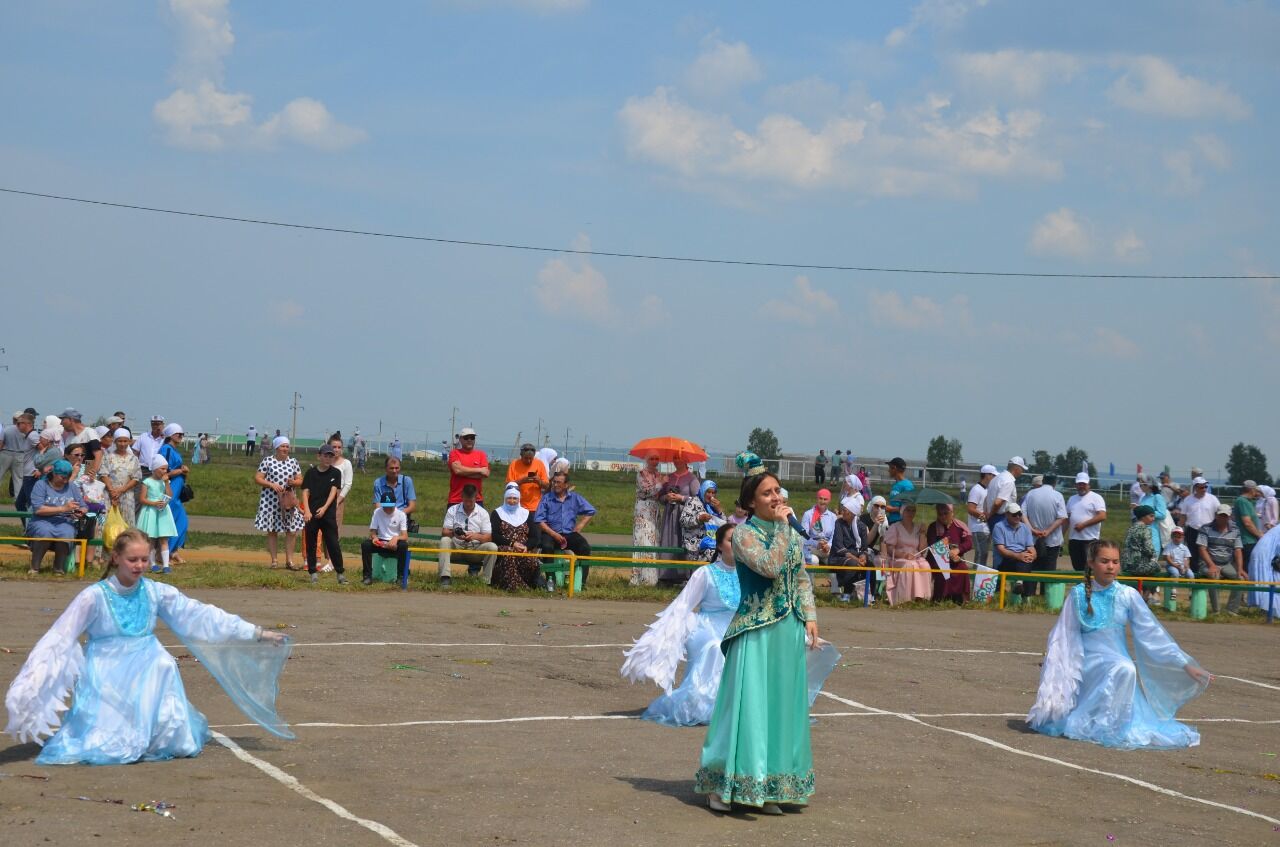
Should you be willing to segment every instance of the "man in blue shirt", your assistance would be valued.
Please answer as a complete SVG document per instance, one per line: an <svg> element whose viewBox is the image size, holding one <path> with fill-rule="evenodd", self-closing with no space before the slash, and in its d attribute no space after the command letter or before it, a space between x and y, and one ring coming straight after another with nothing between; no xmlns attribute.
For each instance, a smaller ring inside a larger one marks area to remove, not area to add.
<svg viewBox="0 0 1280 847"><path fill-rule="evenodd" d="M391 492L395 498L396 505L405 515L408 532L416 532L419 526L413 517L416 506L416 492L412 478L401 474L401 463L399 459L388 455L384 465L385 475L375 480L373 487L373 502L375 510L383 505L382 496L384 492ZM405 549L403 565L407 572L409 564L409 552Z"/></svg>
<svg viewBox="0 0 1280 847"><path fill-rule="evenodd" d="M579 556L588 556L592 553L590 545L581 533L596 513L596 509L584 498L575 491L569 491L567 474L560 472L553 475L551 492L543 497L535 513L535 524L541 529L540 550L546 555L567 549ZM581 566L583 588L587 583L589 566Z"/></svg>
<svg viewBox="0 0 1280 847"><path fill-rule="evenodd" d="M1015 502L1009 502L1005 508L1004 514L1005 520L996 524L992 531L992 545L996 558L996 567L1003 572L1027 572L1036 558L1035 539L1030 529L1025 522L1022 508ZM1022 589L1020 585L1015 587L1015 591L1020 593Z"/></svg>

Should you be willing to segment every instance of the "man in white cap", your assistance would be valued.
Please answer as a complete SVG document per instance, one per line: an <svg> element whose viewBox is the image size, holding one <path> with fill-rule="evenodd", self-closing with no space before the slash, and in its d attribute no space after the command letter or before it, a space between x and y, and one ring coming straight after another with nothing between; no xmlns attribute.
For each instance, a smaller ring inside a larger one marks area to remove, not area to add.
<svg viewBox="0 0 1280 847"><path fill-rule="evenodd" d="M447 505L452 506L463 502L462 488L468 484L475 485L477 492L476 501L483 504L483 481L490 476L490 468L487 456L484 452L475 448L477 433L472 427L464 427L458 434L458 447L450 451L448 458L450 473L449 491Z"/></svg>
<svg viewBox="0 0 1280 847"><path fill-rule="evenodd" d="M1091 542L1100 538L1102 524L1106 518L1106 504L1101 495L1091 490L1089 473L1082 472L1076 475L1075 481L1077 493L1067 501L1068 523L1070 530L1068 545L1073 569L1083 572L1088 562L1088 547Z"/></svg>
<svg viewBox="0 0 1280 847"><path fill-rule="evenodd" d="M164 445L164 434L165 418L160 415L152 415L150 422L150 432L138 435L135 439L132 448L138 456L145 476L148 472L159 450Z"/></svg>
<svg viewBox="0 0 1280 847"><path fill-rule="evenodd" d="M985 503L988 487L998 471L994 465L986 464L981 467L979 481L973 485L968 494L967 501L968 527L973 538L973 553L975 561L983 566L987 565L991 537L989 528L986 522Z"/></svg>
<svg viewBox="0 0 1280 847"><path fill-rule="evenodd" d="M1133 484L1130 487L1129 491L1131 511L1137 507L1146 494L1143 486L1149 482L1149 478L1147 474L1143 473L1138 473Z"/></svg>
<svg viewBox="0 0 1280 847"><path fill-rule="evenodd" d="M989 529L993 534L998 523L1002 521L1008 504L1017 502L1016 480L1029 468L1021 456L1014 456L1008 462L1005 470L997 474L988 486L983 509ZM993 564L999 566L1000 556L993 548Z"/></svg>
<svg viewBox="0 0 1280 847"><path fill-rule="evenodd" d="M1199 578L1236 580L1246 578L1240 531L1231 523L1232 507L1220 504L1215 511L1214 520L1202 526L1197 536L1197 570L1195 575ZM1232 587L1226 610L1229 615L1235 616L1243 598L1243 592ZM1212 610L1217 613L1219 609L1218 591L1216 586L1208 591Z"/></svg>
<svg viewBox="0 0 1280 847"><path fill-rule="evenodd" d="M998 563L999 570L1006 572L1025 572L1030 571L1036 558L1035 542L1033 534L1023 519L1022 509L1016 501L1007 503L1004 513L1005 519L996 525L992 534L993 547ZM1037 583L1019 581L1013 590L1024 597L1034 595Z"/></svg>
<svg viewBox="0 0 1280 847"><path fill-rule="evenodd" d="M1217 497L1209 492L1207 482L1201 475L1192 479L1192 493L1181 500L1180 509L1184 517L1184 527L1186 531L1186 542L1188 547L1194 554L1197 549L1199 533L1207 525L1213 522L1218 508L1221 504Z"/></svg>

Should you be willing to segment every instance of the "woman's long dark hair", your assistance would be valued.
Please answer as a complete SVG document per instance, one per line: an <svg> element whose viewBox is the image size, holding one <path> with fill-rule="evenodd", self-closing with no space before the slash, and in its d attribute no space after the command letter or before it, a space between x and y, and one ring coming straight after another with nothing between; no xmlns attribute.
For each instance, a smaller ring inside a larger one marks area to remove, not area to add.
<svg viewBox="0 0 1280 847"><path fill-rule="evenodd" d="M726 522L717 528L715 535L715 543L716 547L712 557L709 563L714 563L721 558L721 553L720 548L725 538L732 529L733 531L734 525Z"/></svg>
<svg viewBox="0 0 1280 847"><path fill-rule="evenodd" d="M739 498L736 505L744 510L750 516L754 516L753 504L756 492L765 479L771 478L780 482L777 476L771 471L766 470L757 474L744 477L740 490Z"/></svg>

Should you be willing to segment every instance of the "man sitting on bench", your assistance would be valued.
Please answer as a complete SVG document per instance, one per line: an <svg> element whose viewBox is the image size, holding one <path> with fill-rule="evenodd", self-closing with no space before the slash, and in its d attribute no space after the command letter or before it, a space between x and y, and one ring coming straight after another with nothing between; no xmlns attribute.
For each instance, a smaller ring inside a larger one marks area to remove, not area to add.
<svg viewBox="0 0 1280 847"><path fill-rule="evenodd" d="M407 520L404 512L397 506L397 499L393 490L382 491L378 508L374 510L369 530L369 538L363 540L361 547L364 585L371 585L373 581L372 558L375 551L385 556L396 558L398 582L404 583L408 558L408 543Z"/></svg>
<svg viewBox="0 0 1280 847"><path fill-rule="evenodd" d="M541 530L540 551L547 554L568 550L579 556L591 556L591 546L581 533L596 513L596 509L584 498L575 491L570 490L567 474L561 471L552 475L552 492L542 497L535 515L535 522ZM589 570L589 565L581 565L582 585L585 589Z"/></svg>

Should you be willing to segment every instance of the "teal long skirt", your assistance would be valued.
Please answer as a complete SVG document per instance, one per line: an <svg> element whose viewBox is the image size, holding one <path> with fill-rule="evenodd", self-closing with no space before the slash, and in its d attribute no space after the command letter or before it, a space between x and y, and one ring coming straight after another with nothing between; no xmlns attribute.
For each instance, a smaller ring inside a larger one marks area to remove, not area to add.
<svg viewBox="0 0 1280 847"><path fill-rule="evenodd" d="M804 624L790 614L779 622L738 635L729 643L721 683L701 755L695 790L703 794L716 794L723 802L757 806L769 803L805 804L814 791L805 654L806 649Z"/></svg>

